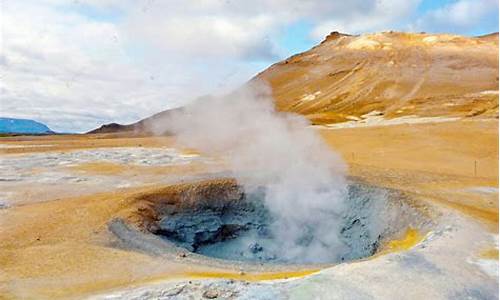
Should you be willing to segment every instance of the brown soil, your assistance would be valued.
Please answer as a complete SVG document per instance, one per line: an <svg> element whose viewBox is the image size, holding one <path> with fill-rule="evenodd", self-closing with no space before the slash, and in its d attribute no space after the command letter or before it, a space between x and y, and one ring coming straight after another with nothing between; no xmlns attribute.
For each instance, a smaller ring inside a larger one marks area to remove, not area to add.
<svg viewBox="0 0 500 300"><path fill-rule="evenodd" d="M167 195L173 199L186 185L168 187L143 187L69 198L62 198L0 210L1 225L0 230L0 292L4 297L49 298L80 295L114 287L128 286L161 279L187 277L238 277L237 273L197 266L187 266L178 261L169 261L134 251L129 251L113 247L117 241L107 229L108 222L118 216L125 217L137 224L139 214L143 218L151 204ZM400 189L414 196L415 200L430 201L461 212L483 223L490 230L496 233L498 226L498 209L497 194L469 193L468 188L487 186L498 187L498 122L494 120L470 120L453 122L332 130L319 130L327 142L342 155L349 165L349 174L375 184ZM62 137L8 138L7 143L18 144L48 143L61 145L59 149L133 145L154 145L168 141L161 138L119 138L69 137L66 143ZM293 276L289 274L276 275L248 273L249 279L259 279ZM100 166L85 167L84 172L101 172ZM474 161L477 161L477 171L474 175ZM26 152L37 151L30 147ZM44 147L38 151L48 151ZM23 152L19 147L16 152Z"/></svg>

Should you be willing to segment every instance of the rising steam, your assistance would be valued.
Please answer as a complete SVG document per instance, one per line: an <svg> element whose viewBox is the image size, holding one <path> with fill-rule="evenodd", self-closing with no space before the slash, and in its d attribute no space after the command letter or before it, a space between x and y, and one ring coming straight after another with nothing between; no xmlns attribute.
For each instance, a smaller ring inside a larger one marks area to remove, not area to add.
<svg viewBox="0 0 500 300"><path fill-rule="evenodd" d="M308 126L308 121L303 117L295 114L276 112L270 91L264 84L254 84L224 97L206 97L187 107L182 114L174 115L165 126L177 136L181 145L195 148L206 154L223 157L228 161L236 178L246 191L250 191L256 186L264 186L266 190L265 204L276 219L271 229L273 235L279 242L281 257L306 262L333 261L345 247L339 238L340 216L347 187L344 175L345 166L339 156L332 152L318 134Z"/></svg>

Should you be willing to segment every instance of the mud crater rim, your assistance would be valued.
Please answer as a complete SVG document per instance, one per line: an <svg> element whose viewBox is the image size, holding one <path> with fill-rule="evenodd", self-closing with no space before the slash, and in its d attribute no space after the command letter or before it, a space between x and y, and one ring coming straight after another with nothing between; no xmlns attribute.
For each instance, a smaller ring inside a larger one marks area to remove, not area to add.
<svg viewBox="0 0 500 300"><path fill-rule="evenodd" d="M269 234L269 228L273 219L263 202L264 188L259 188L250 194L246 193L236 184L228 186L212 186L205 190L198 190L194 193L181 194L179 203L160 205L155 223L149 227L149 231L187 255L195 254L199 258L234 264L282 265L291 266L325 266L367 258L377 253L383 243L404 232L409 228L422 229L429 226L429 220L421 212L406 201L400 192L373 186L357 181L350 180L347 196L345 200L346 208L341 217L341 226L337 229L345 246L344 250L327 259L305 260L280 255L279 238Z"/></svg>

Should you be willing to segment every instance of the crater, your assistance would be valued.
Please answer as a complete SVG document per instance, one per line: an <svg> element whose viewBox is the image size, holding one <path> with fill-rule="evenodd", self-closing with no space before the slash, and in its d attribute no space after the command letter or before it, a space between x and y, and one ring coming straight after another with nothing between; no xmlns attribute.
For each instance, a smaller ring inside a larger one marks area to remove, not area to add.
<svg viewBox="0 0 500 300"><path fill-rule="evenodd" d="M371 256L382 250L387 242L404 234L409 228L425 232L430 225L430 219L426 216L425 211L415 206L397 191L376 187L355 181L350 181L341 215L330 216L339 219L339 227L330 229L337 232L341 246L330 249L332 254L327 257L320 256L306 259L302 257L290 255L289 250L283 248L282 237L276 235L272 229L276 218L267 208L265 202L266 189L260 187L246 193L234 180L213 180L200 183L186 184L175 190L162 195L146 196L148 207L143 207L138 210L144 228L170 244L205 257L236 262L267 264L301 265L308 264L333 264L361 259ZM298 247L307 247L316 238L314 229L304 224L304 237L295 242Z"/></svg>

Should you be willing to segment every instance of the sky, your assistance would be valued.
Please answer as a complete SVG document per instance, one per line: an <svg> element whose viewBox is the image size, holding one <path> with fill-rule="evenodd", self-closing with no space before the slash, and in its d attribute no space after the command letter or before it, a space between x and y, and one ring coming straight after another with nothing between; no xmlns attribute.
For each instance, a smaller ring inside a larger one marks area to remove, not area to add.
<svg viewBox="0 0 500 300"><path fill-rule="evenodd" d="M202 95L224 93L236 88L270 65L289 56L306 50L317 44L332 31L359 34L390 30L438 33L443 32L467 35L480 35L498 31L498 0L255 0L251 1L233 0L0 0L0 117L28 118L43 122L57 132L84 132L109 122L130 123L166 109L181 106Z"/></svg>

